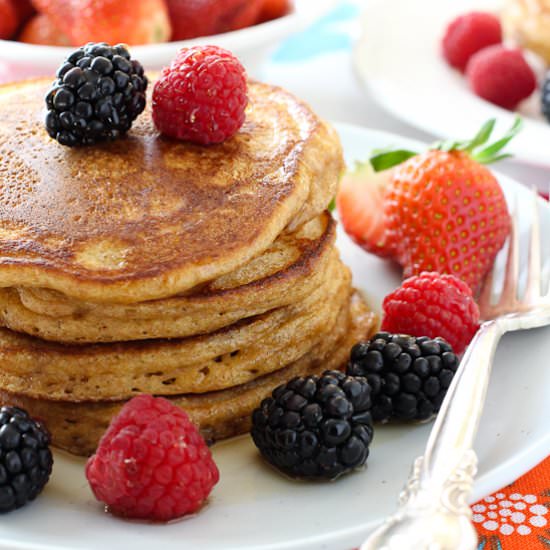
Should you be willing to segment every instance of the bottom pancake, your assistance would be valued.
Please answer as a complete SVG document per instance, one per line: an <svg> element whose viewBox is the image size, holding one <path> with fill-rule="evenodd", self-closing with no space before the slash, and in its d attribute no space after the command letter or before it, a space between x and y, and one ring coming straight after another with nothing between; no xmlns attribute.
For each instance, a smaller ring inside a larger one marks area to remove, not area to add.
<svg viewBox="0 0 550 550"><path fill-rule="evenodd" d="M353 293L349 303L343 309L341 317L341 329L334 341L323 342L318 350L313 350L286 367L245 384L224 390L200 394L173 396L168 398L175 404L185 409L192 419L199 427L203 435L210 443L246 432L250 427L250 417L253 410L278 385L293 377L322 372L327 369L341 368L345 363L352 345L359 340L368 337L376 330L377 320L358 293ZM51 433L53 445L77 455L88 455L94 452L100 437L108 427L111 419L120 409L125 402L65 402L31 398L6 392L0 392L0 404L18 406L28 411L31 416L41 419Z"/></svg>

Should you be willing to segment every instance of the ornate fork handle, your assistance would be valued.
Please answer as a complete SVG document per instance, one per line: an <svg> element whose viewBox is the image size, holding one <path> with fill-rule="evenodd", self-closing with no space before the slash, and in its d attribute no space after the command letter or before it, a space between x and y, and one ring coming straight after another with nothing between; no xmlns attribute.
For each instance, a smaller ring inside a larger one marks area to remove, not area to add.
<svg viewBox="0 0 550 550"><path fill-rule="evenodd" d="M468 502L477 468L477 458L472 448L482 412L496 346L506 328L501 319L486 321L480 328L467 350L445 398L429 438L425 454L416 460L410 476L400 497L400 504L397 513L391 517L361 546L361 550L471 550L477 547L477 536L470 521L471 513Z"/></svg>

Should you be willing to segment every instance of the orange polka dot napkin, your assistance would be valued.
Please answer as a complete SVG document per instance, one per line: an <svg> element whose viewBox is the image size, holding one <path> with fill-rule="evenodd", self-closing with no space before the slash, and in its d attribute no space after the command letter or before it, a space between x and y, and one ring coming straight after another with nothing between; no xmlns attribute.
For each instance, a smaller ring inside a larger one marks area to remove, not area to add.
<svg viewBox="0 0 550 550"><path fill-rule="evenodd" d="M473 516L473 521L479 533L479 541L478 550L550 550L550 457L548 457L536 467L510 485L483 499L472 506Z"/></svg>

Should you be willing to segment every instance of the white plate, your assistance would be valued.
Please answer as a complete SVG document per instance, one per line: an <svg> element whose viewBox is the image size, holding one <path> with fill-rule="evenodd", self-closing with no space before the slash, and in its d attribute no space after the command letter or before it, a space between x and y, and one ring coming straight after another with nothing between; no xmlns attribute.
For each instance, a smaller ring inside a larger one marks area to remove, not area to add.
<svg viewBox="0 0 550 550"><path fill-rule="evenodd" d="M288 36L305 28L309 23L322 16L334 4L336 0L294 0L294 9L292 13L278 19L236 31L188 40L131 47L132 55L148 69L159 69L170 64L177 51L183 47L200 44L214 44L228 49L239 57L250 73L256 73L260 63L274 46ZM54 74L60 64L75 48L35 45L12 41L0 40L0 61L14 64L15 69L19 69L21 74L45 75Z"/></svg>
<svg viewBox="0 0 550 550"><path fill-rule="evenodd" d="M455 16L472 10L497 11L501 2L497 0L410 0L369 0L365 7L363 33L355 52L355 67L360 78L367 86L376 100L397 117L417 127L441 137L463 139L473 135L478 127L489 118L496 118L501 131L511 126L516 114L500 108L479 98L470 91L464 77L457 71L449 67L442 58L440 42L447 23ZM508 149L520 160L540 166L550 166L550 125L539 115L538 92L533 98L523 104L520 110L525 122L524 130L511 142Z"/></svg>
<svg viewBox="0 0 550 550"><path fill-rule="evenodd" d="M248 436L215 445L213 454L221 472L221 480L214 490L208 505L197 516L170 525L155 525L121 520L105 514L90 492L83 471L84 461L57 453L52 480L34 503L5 517L0 524L0 548L53 550L70 549L148 550L152 548L188 550L238 549L242 550L321 549L348 550L360 543L368 531L394 509L397 495L408 473L412 460L423 451L431 425L377 427L366 470L346 476L333 483L312 483L289 481L262 462ZM480 458L479 471L473 498L477 499L504 486L528 470L550 453L550 429L545 411L550 400L550 371L547 367L550 353L550 328L505 337L498 350L486 408L476 446ZM356 285L367 293L378 307L383 296L400 284L399 274L382 261L363 252L341 234L339 244L344 261L352 267ZM340 124L339 128L348 162L364 158L370 150L392 144L410 147L423 146L396 136ZM550 207L541 203L545 258L550 260ZM509 196L516 196L520 205L529 198L524 187L502 176L501 182Z"/></svg>

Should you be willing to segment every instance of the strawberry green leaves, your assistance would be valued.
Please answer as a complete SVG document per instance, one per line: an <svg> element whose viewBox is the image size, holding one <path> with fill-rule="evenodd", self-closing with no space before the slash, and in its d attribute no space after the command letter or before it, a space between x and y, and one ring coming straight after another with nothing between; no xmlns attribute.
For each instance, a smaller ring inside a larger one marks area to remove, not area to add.
<svg viewBox="0 0 550 550"><path fill-rule="evenodd" d="M501 151L521 130L523 123L521 117L516 117L514 123L510 129L505 133L503 137L479 151L477 150L472 150L471 153L472 158L481 164L488 164L511 156L510 154L504 153L500 153Z"/></svg>
<svg viewBox="0 0 550 550"><path fill-rule="evenodd" d="M391 168L404 162L410 158L419 154L416 152L405 150L393 150L395 151L384 152L376 154L369 159L372 166L375 172L379 172Z"/></svg>
<svg viewBox="0 0 550 550"><path fill-rule="evenodd" d="M502 153L503 148L521 131L522 119L517 116L512 126L500 139L492 143L488 143L493 133L496 122L493 118L486 122L472 139L463 141L453 140L444 140L434 143L429 149L447 152L456 151L463 151L469 154L472 159L481 164L488 164L512 156L507 153ZM397 150L376 151L369 159L375 172L386 170L404 162L419 153L407 150L401 149Z"/></svg>

